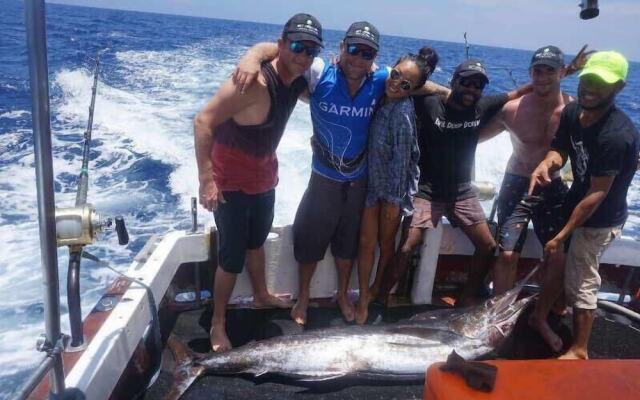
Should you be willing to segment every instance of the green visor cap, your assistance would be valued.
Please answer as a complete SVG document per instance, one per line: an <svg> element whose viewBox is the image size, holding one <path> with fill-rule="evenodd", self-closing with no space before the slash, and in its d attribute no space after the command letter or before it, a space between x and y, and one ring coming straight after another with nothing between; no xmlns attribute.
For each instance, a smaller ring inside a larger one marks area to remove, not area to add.
<svg viewBox="0 0 640 400"><path fill-rule="evenodd" d="M628 71L628 62L623 55L614 51L601 51L593 54L587 61L584 67L580 73L579 77L590 74L596 75L609 85L617 82L626 80Z"/></svg>

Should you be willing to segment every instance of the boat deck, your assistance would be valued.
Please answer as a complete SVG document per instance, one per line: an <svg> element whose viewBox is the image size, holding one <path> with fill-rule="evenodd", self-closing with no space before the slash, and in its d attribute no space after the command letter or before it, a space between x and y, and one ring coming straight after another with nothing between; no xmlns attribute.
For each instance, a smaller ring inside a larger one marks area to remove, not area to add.
<svg viewBox="0 0 640 400"><path fill-rule="evenodd" d="M367 381L342 380L312 384L304 387L278 377L258 378L235 376L205 376L196 381L184 395L182 399L234 399L238 398L267 399L299 398L310 399L422 399L423 382L405 382L393 385ZM591 358L640 358L640 325L632 325L624 318L598 311L599 315L594 324L590 345ZM279 335L300 332L301 328L289 319L288 310L270 310L237 309L228 311L228 333L234 346L238 346L253 340L260 340ZM529 329L526 323L528 310L519 320L512 336L496 354L496 358L519 359L548 358L554 355L535 332ZM180 312L171 331L194 351L204 353L209 351L208 329L210 325L211 309ZM372 306L370 320L380 319L384 322L394 322L433 308L433 306L401 306L388 309ZM314 329L345 325L337 309L323 307L310 309L307 329ZM170 353L165 352L163 370L155 384L147 391L145 399L159 399L169 390L172 381ZM570 340L570 317L556 318L552 325L567 344Z"/></svg>

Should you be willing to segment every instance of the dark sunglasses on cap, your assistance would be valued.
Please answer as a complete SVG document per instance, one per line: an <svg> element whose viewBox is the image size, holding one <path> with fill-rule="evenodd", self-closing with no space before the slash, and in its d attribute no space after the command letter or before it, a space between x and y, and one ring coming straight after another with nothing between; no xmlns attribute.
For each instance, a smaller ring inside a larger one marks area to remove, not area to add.
<svg viewBox="0 0 640 400"><path fill-rule="evenodd" d="M373 60L376 56L377 55L376 51L369 49L365 49L359 48L354 44L349 44L351 45L347 45L347 53L352 56L355 56L360 55L363 59L368 61Z"/></svg>
<svg viewBox="0 0 640 400"><path fill-rule="evenodd" d="M469 88L473 87L474 88L478 90L483 90L486 85L486 81L482 81L475 79L462 77L460 78L459 79L459 84L464 87Z"/></svg>
<svg viewBox="0 0 640 400"><path fill-rule="evenodd" d="M302 41L290 41L289 45L289 49L294 53L299 54L305 52L307 56L312 57L316 57L320 53L321 49L319 46L309 46L305 45Z"/></svg>
<svg viewBox="0 0 640 400"><path fill-rule="evenodd" d="M397 69L393 68L390 72L390 79L396 81L401 80L399 84L399 86L402 90L406 91L410 91L412 86L410 81L406 80L407 79L402 79L403 77L401 73Z"/></svg>

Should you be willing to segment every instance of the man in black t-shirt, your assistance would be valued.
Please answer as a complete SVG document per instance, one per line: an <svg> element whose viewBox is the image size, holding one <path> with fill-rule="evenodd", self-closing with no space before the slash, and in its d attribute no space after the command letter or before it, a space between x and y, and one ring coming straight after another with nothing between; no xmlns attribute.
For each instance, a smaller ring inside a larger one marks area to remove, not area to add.
<svg viewBox="0 0 640 400"><path fill-rule="evenodd" d="M640 135L631 121L614 103L615 97L625 86L628 64L623 56L615 52L599 52L592 55L579 75L578 102L567 105L562 113L558 130L547 155L531 176L530 194L536 185L545 186L549 184L553 172L559 170L570 157L574 181L567 195L566 205L568 221L562 230L544 246L545 255L550 255L564 248L563 244L571 237L565 270L565 290L568 302L574 309L574 343L561 359L588 359L587 345L597 305L597 293L601 283L598 271L600 255L619 234L627 216L627 192L637 167L637 159L640 148ZM531 322L555 350L561 349L561 339L551 331L543 318L534 318ZM551 296L556 294L543 290L542 296Z"/></svg>
<svg viewBox="0 0 640 400"><path fill-rule="evenodd" d="M390 290L404 272L411 254L421 242L424 231L436 227L443 214L454 224L460 227L473 243L476 250L471 266L469 281L463 294L461 304L468 300L477 290L481 284L496 245L476 193L471 184L473 166L478 139L479 128L488 122L502 107L506 102L531 91L529 84L506 94L482 97L482 91L489 80L486 69L479 60L471 59L460 64L456 69L452 78L451 93L445 98L438 96L416 97L416 113L419 127L418 140L421 153L419 163L420 170L419 191L413 201L414 213L400 248L388 269L378 298L385 303Z"/></svg>

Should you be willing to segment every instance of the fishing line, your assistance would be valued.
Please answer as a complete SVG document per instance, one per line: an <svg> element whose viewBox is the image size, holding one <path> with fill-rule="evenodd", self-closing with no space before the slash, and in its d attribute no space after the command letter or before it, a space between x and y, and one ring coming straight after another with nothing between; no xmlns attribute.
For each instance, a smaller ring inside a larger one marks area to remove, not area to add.
<svg viewBox="0 0 640 400"><path fill-rule="evenodd" d="M149 382L146 386L140 393L136 394L133 398L138 398L148 389L153 385L161 372L162 350L162 341L161 337L159 315L154 296L150 287L139 279L131 277L113 268L108 262L100 260L99 258L83 250L82 257L93 261L102 266L107 268L129 282L139 284L146 292L149 305L149 310L152 316L151 327L153 334L153 347L156 349L152 349L151 353L157 355L154 365L154 372Z"/></svg>

